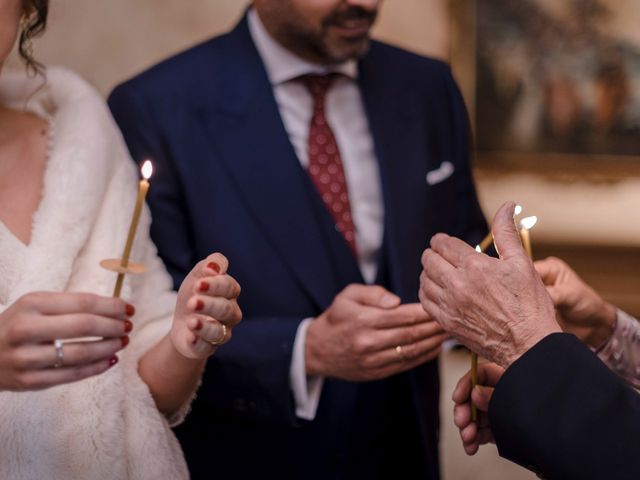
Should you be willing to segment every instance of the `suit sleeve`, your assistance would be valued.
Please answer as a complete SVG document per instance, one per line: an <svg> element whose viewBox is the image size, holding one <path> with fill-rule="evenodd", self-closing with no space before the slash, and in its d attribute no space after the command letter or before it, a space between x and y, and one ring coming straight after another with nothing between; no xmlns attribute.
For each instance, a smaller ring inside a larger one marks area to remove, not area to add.
<svg viewBox="0 0 640 480"><path fill-rule="evenodd" d="M234 331L233 340L209 359L196 401L200 405L205 405L213 414L239 418L245 421L256 421L291 426L298 425L289 380L289 372L294 342L302 317L273 318L269 317L246 318ZM155 117L149 102L140 91L130 84L124 84L112 92L108 102L133 157L137 162L149 156L155 165L152 187L147 198L154 220L151 226L151 235L160 255L172 277L176 290L194 264L198 262L196 243L192 230L183 186L170 149L166 144L167 135Z"/></svg>
<svg viewBox="0 0 640 480"><path fill-rule="evenodd" d="M585 346L571 334L552 334L541 341L512 365L505 373L496 388L490 405L489 414L493 433L501 456L532 470L548 479L572 479L591 480L609 478L619 480L637 478L640 471L640 396L617 377Z"/></svg>

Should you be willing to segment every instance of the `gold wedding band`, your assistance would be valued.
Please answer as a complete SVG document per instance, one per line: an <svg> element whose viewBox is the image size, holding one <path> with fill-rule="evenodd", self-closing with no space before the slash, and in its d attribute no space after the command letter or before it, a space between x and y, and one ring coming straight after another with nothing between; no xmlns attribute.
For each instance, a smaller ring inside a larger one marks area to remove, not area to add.
<svg viewBox="0 0 640 480"><path fill-rule="evenodd" d="M226 325L225 324L220 322L220 323L222 327L223 333L220 339L219 340L209 341L210 344L215 347L220 346L224 344L228 341L229 337L228 335L229 331Z"/></svg>
<svg viewBox="0 0 640 480"><path fill-rule="evenodd" d="M407 357L402 346L399 345L395 347L395 351L403 362L407 360Z"/></svg>
<svg viewBox="0 0 640 480"><path fill-rule="evenodd" d="M63 348L63 344L62 340L58 339L54 339L53 345L55 349L55 357L54 368L59 368L63 366L64 356Z"/></svg>

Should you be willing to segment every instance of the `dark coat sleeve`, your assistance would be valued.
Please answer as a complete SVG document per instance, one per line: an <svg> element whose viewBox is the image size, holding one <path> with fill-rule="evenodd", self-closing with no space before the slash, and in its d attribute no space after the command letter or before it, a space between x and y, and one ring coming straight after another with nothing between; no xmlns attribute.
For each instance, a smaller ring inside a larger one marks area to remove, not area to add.
<svg viewBox="0 0 640 480"><path fill-rule="evenodd" d="M640 477L640 396L617 377L585 346L571 334L554 334L545 338L519 359L507 370L498 384L491 401L489 413L492 429L501 456L532 470L548 479L636 479Z"/></svg>

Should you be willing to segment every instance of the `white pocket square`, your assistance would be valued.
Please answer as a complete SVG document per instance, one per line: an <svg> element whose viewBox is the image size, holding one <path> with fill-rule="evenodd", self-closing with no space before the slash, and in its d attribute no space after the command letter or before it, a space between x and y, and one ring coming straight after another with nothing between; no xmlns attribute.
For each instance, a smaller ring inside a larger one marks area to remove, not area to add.
<svg viewBox="0 0 640 480"><path fill-rule="evenodd" d="M454 165L448 161L443 161L440 166L436 169L431 171L426 174L426 181L428 185L432 186L437 184L443 181L449 177L454 173L455 169Z"/></svg>

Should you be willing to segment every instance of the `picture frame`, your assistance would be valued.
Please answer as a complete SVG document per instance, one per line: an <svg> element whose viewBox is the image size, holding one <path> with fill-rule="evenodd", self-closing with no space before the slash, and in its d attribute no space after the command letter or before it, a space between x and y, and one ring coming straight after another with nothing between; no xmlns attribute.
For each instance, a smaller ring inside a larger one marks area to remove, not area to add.
<svg viewBox="0 0 640 480"><path fill-rule="evenodd" d="M450 0L451 28L451 65L468 107L475 140L476 169L481 172L530 172L561 181L587 180L593 182L614 182L633 176L640 176L640 38L628 29L612 28L631 14L640 20L640 4L607 0L579 0L575 2L554 2L547 0ZM581 7L577 14L569 9Z"/></svg>

